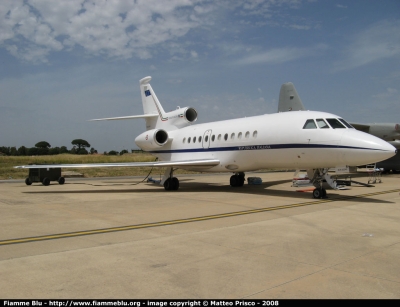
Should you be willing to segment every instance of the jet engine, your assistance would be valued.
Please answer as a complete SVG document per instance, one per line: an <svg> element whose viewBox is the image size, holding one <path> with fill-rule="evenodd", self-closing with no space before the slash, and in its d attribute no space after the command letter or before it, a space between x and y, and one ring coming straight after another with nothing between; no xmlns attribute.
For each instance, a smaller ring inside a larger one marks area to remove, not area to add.
<svg viewBox="0 0 400 307"><path fill-rule="evenodd" d="M179 108L173 111L166 113L166 114L168 118L168 124L173 125L180 128L188 125L196 121L197 119L197 112L194 108L190 107L186 107L184 108Z"/></svg>
<svg viewBox="0 0 400 307"><path fill-rule="evenodd" d="M153 129L145 132L136 137L135 142L141 149L146 150L152 150L157 149L164 145L168 142L169 138L167 131L166 131L162 129Z"/></svg>

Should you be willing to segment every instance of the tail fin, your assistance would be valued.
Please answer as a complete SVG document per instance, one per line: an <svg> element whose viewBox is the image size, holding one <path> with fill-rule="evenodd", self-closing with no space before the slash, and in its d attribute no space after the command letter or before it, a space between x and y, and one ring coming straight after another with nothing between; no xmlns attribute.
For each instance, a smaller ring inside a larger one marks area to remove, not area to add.
<svg viewBox="0 0 400 307"><path fill-rule="evenodd" d="M305 110L304 106L293 84L294 83L289 82L282 85L280 91L279 99L278 112L297 111L301 110Z"/></svg>
<svg viewBox="0 0 400 307"><path fill-rule="evenodd" d="M141 93L144 115L150 114L152 115L157 113L158 117L154 117L146 118L146 127L149 131L149 129L154 129L157 125L159 120L162 122L168 120L168 118L163 108L156 95L149 82L151 81L151 77L147 76L139 81Z"/></svg>
<svg viewBox="0 0 400 307"><path fill-rule="evenodd" d="M146 130L149 130L157 128L169 128L174 127L174 129L188 125L197 120L197 113L195 109L186 107L181 109L178 106L177 110L166 113L163 108L151 86L149 83L152 77L148 76L139 81L144 114L142 115L133 115L129 116L94 119L90 121L116 120L131 119L144 118L146 121Z"/></svg>

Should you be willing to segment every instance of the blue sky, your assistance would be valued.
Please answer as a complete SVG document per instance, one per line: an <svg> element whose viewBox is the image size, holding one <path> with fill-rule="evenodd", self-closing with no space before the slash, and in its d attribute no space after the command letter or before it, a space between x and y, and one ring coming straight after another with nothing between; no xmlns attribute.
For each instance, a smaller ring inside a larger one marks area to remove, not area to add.
<svg viewBox="0 0 400 307"><path fill-rule="evenodd" d="M145 129L144 119L93 123L86 120L95 118L143 114L138 81L145 76L152 76L152 86L166 111L187 106L195 107L199 114L198 123L276 112L280 86L286 82L293 82L306 108L338 114L351 122L389 122L400 123L400 0L375 1L363 0L342 1L272 0L222 0L218 1L186 0L101 1L1 0L0 5L0 146L31 146L40 141L48 141L53 147L66 145L70 149L72 139L83 138L100 152L136 148L133 139Z"/></svg>

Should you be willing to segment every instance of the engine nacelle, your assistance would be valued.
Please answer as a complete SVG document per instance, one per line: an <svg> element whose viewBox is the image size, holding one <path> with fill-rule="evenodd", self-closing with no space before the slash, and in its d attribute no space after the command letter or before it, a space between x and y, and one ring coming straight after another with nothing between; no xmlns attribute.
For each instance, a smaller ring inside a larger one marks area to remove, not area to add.
<svg viewBox="0 0 400 307"><path fill-rule="evenodd" d="M188 125L196 121L197 119L197 112L194 108L190 107L187 107L183 108L179 108L176 110L169 112L166 114L168 118L168 124L173 125L177 127L183 127Z"/></svg>
<svg viewBox="0 0 400 307"><path fill-rule="evenodd" d="M150 150L157 149L161 147L167 143L169 139L168 133L164 130L162 129L152 129L154 130L149 130L141 134L137 137L136 136L135 142L141 149L146 150Z"/></svg>

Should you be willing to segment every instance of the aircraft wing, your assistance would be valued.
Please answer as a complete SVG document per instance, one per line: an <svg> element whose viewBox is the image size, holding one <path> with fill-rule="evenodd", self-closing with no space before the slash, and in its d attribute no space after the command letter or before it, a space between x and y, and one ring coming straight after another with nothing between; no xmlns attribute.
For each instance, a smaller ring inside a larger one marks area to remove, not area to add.
<svg viewBox="0 0 400 307"><path fill-rule="evenodd" d="M98 163L76 164L51 164L43 165L45 164L37 165L30 165L14 166L14 168L24 169L41 168L93 168L116 167L179 167L193 167L210 168L219 164L220 162L219 160L211 159L200 159L196 160L167 161L141 162L114 163Z"/></svg>
<svg viewBox="0 0 400 307"><path fill-rule="evenodd" d="M370 125L366 124L352 123L350 123L354 128L360 131L367 132L368 134L370 127Z"/></svg>

